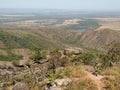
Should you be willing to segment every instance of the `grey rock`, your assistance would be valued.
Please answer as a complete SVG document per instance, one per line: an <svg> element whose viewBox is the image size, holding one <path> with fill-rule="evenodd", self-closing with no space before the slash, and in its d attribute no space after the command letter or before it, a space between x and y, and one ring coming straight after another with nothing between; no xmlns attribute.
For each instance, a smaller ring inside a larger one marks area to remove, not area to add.
<svg viewBox="0 0 120 90"><path fill-rule="evenodd" d="M29 90L28 86L24 83L19 82L14 85L12 90Z"/></svg>
<svg viewBox="0 0 120 90"><path fill-rule="evenodd" d="M72 80L68 78L63 78L65 79L56 79L55 82L57 86L60 86L65 85L65 86L72 82Z"/></svg>

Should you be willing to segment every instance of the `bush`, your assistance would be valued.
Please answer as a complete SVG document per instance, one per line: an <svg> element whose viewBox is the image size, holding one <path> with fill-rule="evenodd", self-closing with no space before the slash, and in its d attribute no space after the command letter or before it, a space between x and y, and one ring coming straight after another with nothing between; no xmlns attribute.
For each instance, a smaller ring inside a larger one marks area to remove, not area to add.
<svg viewBox="0 0 120 90"><path fill-rule="evenodd" d="M13 59L12 64L17 67L18 65L19 67L19 61L18 60L14 60Z"/></svg>
<svg viewBox="0 0 120 90"><path fill-rule="evenodd" d="M30 59L37 63L39 63L39 62L42 58L41 54L39 53L40 54L35 54L30 57Z"/></svg>
<svg viewBox="0 0 120 90"><path fill-rule="evenodd" d="M33 46L29 48L35 52L35 54L34 54L29 58L32 60L37 63L40 63L38 62L42 59L41 50L39 47Z"/></svg>
<svg viewBox="0 0 120 90"><path fill-rule="evenodd" d="M49 81L54 82L56 78L56 74L50 74L49 77Z"/></svg>
<svg viewBox="0 0 120 90"><path fill-rule="evenodd" d="M80 62L86 65L92 65L93 66L95 61L97 58L97 57L96 53L92 52L88 52L77 56L73 58L73 61L76 61L80 63Z"/></svg>

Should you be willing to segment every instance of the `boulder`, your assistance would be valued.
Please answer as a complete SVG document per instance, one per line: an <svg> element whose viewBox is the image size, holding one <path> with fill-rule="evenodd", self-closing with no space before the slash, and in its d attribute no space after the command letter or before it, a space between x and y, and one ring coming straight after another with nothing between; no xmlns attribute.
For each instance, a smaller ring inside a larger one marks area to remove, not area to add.
<svg viewBox="0 0 120 90"><path fill-rule="evenodd" d="M19 82L17 83L13 86L12 90L29 90L28 86L24 83Z"/></svg>
<svg viewBox="0 0 120 90"><path fill-rule="evenodd" d="M75 54L73 55L78 55L84 53L84 50L82 48L70 47L69 48L65 48L63 51L64 55Z"/></svg>
<svg viewBox="0 0 120 90"><path fill-rule="evenodd" d="M55 82L57 86L60 86L65 85L65 86L72 82L72 80L68 78L63 78L65 79L56 79Z"/></svg>
<svg viewBox="0 0 120 90"><path fill-rule="evenodd" d="M93 66L85 65L84 67L86 71L94 73L92 72L96 72L95 71Z"/></svg>

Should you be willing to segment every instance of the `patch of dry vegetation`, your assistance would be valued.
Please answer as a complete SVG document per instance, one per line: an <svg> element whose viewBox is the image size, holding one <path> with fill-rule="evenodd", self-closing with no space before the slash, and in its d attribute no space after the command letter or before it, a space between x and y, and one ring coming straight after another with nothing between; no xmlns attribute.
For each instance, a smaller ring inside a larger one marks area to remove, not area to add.
<svg viewBox="0 0 120 90"><path fill-rule="evenodd" d="M119 90L120 88L120 68L119 63L118 65L110 68L107 68L100 73L105 76L105 78L103 78L103 82L105 83L106 86L104 87L109 90Z"/></svg>
<svg viewBox="0 0 120 90"><path fill-rule="evenodd" d="M1 49L0 51L0 55L7 56L8 54L6 51Z"/></svg>
<svg viewBox="0 0 120 90"><path fill-rule="evenodd" d="M70 20L66 20L61 24L56 24L56 26L64 26L71 25L80 24L77 22L82 21L84 20L79 19L72 19Z"/></svg>
<svg viewBox="0 0 120 90"><path fill-rule="evenodd" d="M120 30L120 18L95 18L101 26L96 30L98 30L108 28L114 30Z"/></svg>

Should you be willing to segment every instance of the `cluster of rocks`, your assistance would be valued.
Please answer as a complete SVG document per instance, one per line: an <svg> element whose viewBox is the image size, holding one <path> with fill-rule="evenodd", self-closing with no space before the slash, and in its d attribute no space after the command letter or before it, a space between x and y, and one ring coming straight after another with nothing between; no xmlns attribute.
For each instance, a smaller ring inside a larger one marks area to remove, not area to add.
<svg viewBox="0 0 120 90"><path fill-rule="evenodd" d="M45 90L64 90L64 87L62 86L66 86L72 82L72 80L68 78L63 78L65 79L56 79L55 82L49 82L51 81L47 82L47 83L45 87Z"/></svg>
<svg viewBox="0 0 120 90"><path fill-rule="evenodd" d="M36 82L38 82L44 79L45 77L46 72L44 72L48 70L46 70L48 65L44 64L41 64L41 65L37 63L32 63L29 68L26 64L26 66L22 66L21 68L21 66L17 66L17 67L12 64L12 62L2 62L1 60L0 65L0 87L2 88L3 87L3 83L7 83L10 82L11 84L10 78L12 78L12 80L16 81L16 79L20 78L27 73L29 74L29 73L34 75L35 79L36 77ZM19 89L13 89L15 90L19 90ZM21 88L20 90L23 90Z"/></svg>
<svg viewBox="0 0 120 90"><path fill-rule="evenodd" d="M78 55L84 53L84 50L82 48L70 47L69 48L65 48L63 51L64 55L75 54L73 55Z"/></svg>

